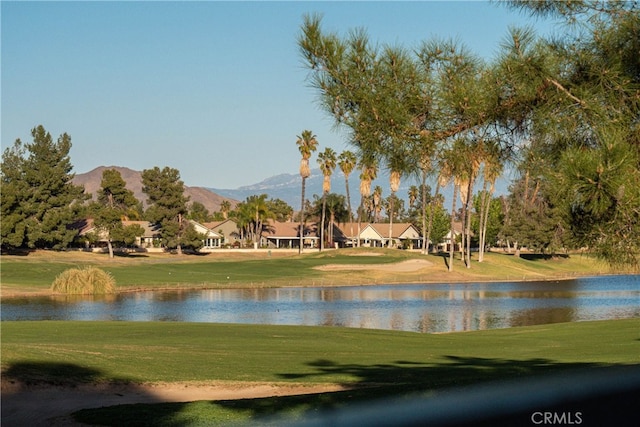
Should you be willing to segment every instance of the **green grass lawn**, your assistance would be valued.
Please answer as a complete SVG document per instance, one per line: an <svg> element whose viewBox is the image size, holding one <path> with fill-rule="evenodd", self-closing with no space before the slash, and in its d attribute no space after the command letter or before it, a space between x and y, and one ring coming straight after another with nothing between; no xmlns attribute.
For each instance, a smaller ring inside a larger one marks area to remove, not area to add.
<svg viewBox="0 0 640 427"><path fill-rule="evenodd" d="M433 335L404 332L326 327L280 326L154 322L2 322L2 360L3 380L65 384L116 382L248 381L340 384L357 387L352 391L317 395L219 402L196 402L188 404L126 405L98 410L84 410L75 415L83 422L104 422L108 425L130 424L137 420L142 425L185 425L187 420L202 425L224 424L230 420L246 421L272 413L298 415L322 407L336 407L361 400L415 393L429 393L450 387L571 369L640 364L640 319L569 323L472 332Z"/></svg>
<svg viewBox="0 0 640 427"><path fill-rule="evenodd" d="M438 335L347 328L240 325L159 322L2 322L2 380L71 385L86 383L120 383L236 381L317 384L339 384L355 388L349 391L314 395L227 401L132 405L79 411L75 419L90 424L169 426L198 425L226 425L232 421L248 422L273 413L297 416L323 408L333 408L360 401L412 393L432 393L451 387L577 368L594 368L622 364L640 364L640 319L597 322L587 322ZM119 290L278 286L299 286L384 283L540 280L619 272L587 256L553 257L532 256L519 258L500 253L488 253L484 263L473 262L471 270L456 259L453 272L447 272L445 257L406 251L379 249L352 249L300 255L275 251L250 253L228 252L197 256L150 254L109 258L102 254L40 251L23 256L1 256L0 289L3 297L13 294L27 295L47 292L56 276L68 268L96 266L113 274ZM432 264L412 273L377 270L375 266L411 259L426 259ZM344 271L321 271L313 268L330 264L362 264L372 269Z"/></svg>
<svg viewBox="0 0 640 427"><path fill-rule="evenodd" d="M472 268L467 269L461 261L456 260L454 272L448 272L444 257L435 255L424 256L416 252L380 249L352 249L346 250L307 253L302 255L273 252L272 256L266 252L238 254L232 252L193 256L179 256L167 254L155 254L120 257L110 260L106 255L76 252L66 253L45 252L20 256L2 256L0 273L0 289L4 295L13 292L26 294L47 291L56 276L66 269L90 266L96 266L113 274L119 290L173 288L251 287L270 286L303 286L345 284L358 285L374 283L445 282L507 280L528 280L558 278L614 272L609 267L590 257L579 255L549 258L540 257L518 258L502 253L488 253L484 263L473 262ZM414 272L395 272L375 270L374 265L396 263L410 259L425 259L431 262L430 266ZM359 264L373 267L367 270L337 271L321 271L314 268L329 264ZM373 253L380 256L369 256Z"/></svg>

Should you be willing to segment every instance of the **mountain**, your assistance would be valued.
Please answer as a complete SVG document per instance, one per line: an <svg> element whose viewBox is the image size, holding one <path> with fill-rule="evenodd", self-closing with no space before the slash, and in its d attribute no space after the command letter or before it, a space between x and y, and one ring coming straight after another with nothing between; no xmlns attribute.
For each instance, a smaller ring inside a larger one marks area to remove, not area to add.
<svg viewBox="0 0 640 427"><path fill-rule="evenodd" d="M284 201L296 210L300 210L301 196L301 178L299 174L292 174L284 173L267 178L258 183L233 189L208 188L212 191L223 196L240 200L244 200L249 196L259 194L267 194L269 198L278 198ZM311 201L315 200L313 195L322 196L323 175L320 169L313 169L310 176L306 181L305 198ZM331 175L331 193L346 195L344 174L338 169ZM360 202L359 187L359 171L354 170L349 179L352 206L356 206ZM388 185L388 174L381 172L379 177L372 183L372 189L377 185L383 187L383 197L389 196ZM398 197L405 198L410 184L405 182L398 191Z"/></svg>
<svg viewBox="0 0 640 427"><path fill-rule="evenodd" d="M297 174L282 173L265 179L255 184L232 189L208 188L212 191L222 196L242 201L251 195L266 194L270 198L279 198L287 203L296 210L300 210L301 196L301 177ZM313 169L310 176L306 181L305 199L314 200L314 195L321 196L323 177L320 169ZM354 170L350 176L349 182L352 206L357 206L360 202L359 183L359 170ZM344 174L338 169L331 176L331 192L339 194L346 195ZM403 177L400 187L397 192L398 197L405 200L405 207L408 206L408 190L413 185L420 185L414 177ZM390 193L389 186L389 175L387 171L383 170L378 173L378 178L374 180L371 187L380 186L383 190L383 197L388 197ZM494 196L508 193L509 180L503 176L496 183L496 192ZM445 198L445 208L450 206L451 188L449 184L442 192ZM432 178L426 182L434 190L436 185ZM476 192L481 190L481 179L477 179Z"/></svg>
<svg viewBox="0 0 640 427"><path fill-rule="evenodd" d="M126 183L126 188L131 190L136 198L142 202L145 207L147 206L147 197L142 191L142 181L141 172L124 167L112 166L100 166L86 173L76 174L72 182L76 185L83 185L86 193L92 194L94 198L100 187L103 171L107 169L114 169L119 172ZM204 205L207 210L212 213L219 211L222 201L229 200L233 208L239 201L222 196L203 187L193 187L185 186L185 196L189 197L190 202L198 202Z"/></svg>
<svg viewBox="0 0 640 427"><path fill-rule="evenodd" d="M292 174L284 173L267 178L258 183L233 189L228 189L208 188L212 191L223 196L243 201L248 197L252 195L267 194L269 198L274 199L278 198L284 201L296 210L299 210L301 199L301 178L299 174ZM314 169L306 182L306 191L305 198L313 201L313 194L321 194L322 190L322 175L319 169ZM334 182L338 184L334 176L332 182L332 191L336 193L338 189L334 187Z"/></svg>
<svg viewBox="0 0 640 427"><path fill-rule="evenodd" d="M185 195L189 196L191 201L197 201L203 204L212 213L220 210L220 205L223 200L229 200L233 208L239 201L243 201L248 197L254 195L267 194L268 198L283 200L295 210L300 210L301 184L301 177L297 174L283 173L265 179L255 184L240 187L236 189L225 189L185 186ZM126 187L133 191L135 196L146 206L146 196L142 191L142 185L141 172L124 167L109 166L101 166L87 173L77 174L73 180L75 185L84 185L86 193L95 194L100 187L103 169L117 169L127 184ZM320 169L313 169L310 176L306 181L305 198L313 202L315 196L321 196L323 177ZM360 203L359 184L359 171L354 170L349 179L352 206L355 208ZM346 195L344 175L338 168L331 177L331 192ZM372 189L378 185L383 188L383 197L387 197L390 193L389 188L389 177L387 172L383 170L372 184ZM397 196L405 200L405 207L408 206L408 190L411 185L417 185L415 178L403 178ZM494 196L508 193L508 181L506 177L502 177L496 184L496 192ZM445 207L450 207L451 186L442 190L445 197ZM436 183L428 182L434 189Z"/></svg>

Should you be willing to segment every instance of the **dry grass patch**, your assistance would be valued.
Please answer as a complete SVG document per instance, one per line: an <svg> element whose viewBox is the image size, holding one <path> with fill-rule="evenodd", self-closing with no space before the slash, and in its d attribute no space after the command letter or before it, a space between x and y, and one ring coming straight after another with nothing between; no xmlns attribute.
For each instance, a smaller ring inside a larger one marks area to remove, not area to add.
<svg viewBox="0 0 640 427"><path fill-rule="evenodd" d="M82 269L74 268L66 270L56 277L52 284L51 289L53 293L76 294L89 295L114 293L116 289L116 285L115 280L111 274L95 267L87 267Z"/></svg>

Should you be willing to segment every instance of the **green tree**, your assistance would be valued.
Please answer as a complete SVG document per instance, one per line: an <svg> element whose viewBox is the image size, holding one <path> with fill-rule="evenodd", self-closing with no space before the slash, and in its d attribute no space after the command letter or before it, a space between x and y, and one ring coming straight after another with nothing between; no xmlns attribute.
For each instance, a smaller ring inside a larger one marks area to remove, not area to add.
<svg viewBox="0 0 640 427"><path fill-rule="evenodd" d="M476 236L480 236L479 243L480 249L479 262L483 262L480 257L484 252L484 247L495 245L504 222L504 215L500 198L495 198L484 191L474 197L474 208L476 212L483 212L475 217L472 223L472 230Z"/></svg>
<svg viewBox="0 0 640 427"><path fill-rule="evenodd" d="M221 203L220 207L220 211L222 215L222 216L225 220L229 218L229 213L231 210L231 203L227 200L223 200Z"/></svg>
<svg viewBox="0 0 640 427"><path fill-rule="evenodd" d="M326 214L325 210L326 206L326 195L331 191L331 176L336 166L337 157L335 151L327 146L323 152L319 153L317 161L323 174L323 188L322 186L323 194L323 205L321 218L320 237L320 245L319 250L323 251L326 237L324 232L325 230L325 220Z"/></svg>
<svg viewBox="0 0 640 427"><path fill-rule="evenodd" d="M349 177L355 168L357 163L357 158L355 154L348 150L344 150L339 156L338 161L338 165L342 172L345 178L345 187L347 202L347 207L349 214L348 220L350 224L350 236L354 236L353 223L353 214L351 205L351 201L349 185Z"/></svg>
<svg viewBox="0 0 640 427"><path fill-rule="evenodd" d="M184 194L184 183L180 179L180 174L178 170L167 167L161 168L155 167L151 169L143 170L142 175L143 191L147 196L149 206L145 214L149 221L160 225L162 241L167 248L176 248L179 255L183 253L183 247L186 243L191 247L199 248L193 238L193 225L186 219L188 198Z"/></svg>
<svg viewBox="0 0 640 427"><path fill-rule="evenodd" d="M505 238L514 244L516 252L516 256L520 256L520 247L526 247L532 251L552 252L564 246L563 241L564 222L560 212L547 195L550 194L552 185L545 176L544 170L550 166L545 158L538 155L536 149L531 149L527 158L521 165L520 177L511 185L506 209L505 224L502 232Z"/></svg>
<svg viewBox="0 0 640 427"><path fill-rule="evenodd" d="M545 186L540 189L545 199L559 209L572 235L573 244L589 248L613 264L621 263L640 266L640 209L640 188L637 184L640 174L640 101L637 94L640 86L640 17L636 2L613 2L593 0L578 0L567 3L552 1L531 2L513 1L508 4L537 16L554 18L566 24L559 35L550 40L541 39L528 29L514 29L505 44L500 64L505 97L504 108L509 110L508 118L524 136L536 143L536 150L547 158L549 166L544 173Z"/></svg>
<svg viewBox="0 0 640 427"><path fill-rule="evenodd" d="M25 246L27 246L27 215L24 199L29 190L28 185L24 177L25 148L18 140L14 145L3 152L1 168L1 178L2 186L0 194L0 199L1 219L0 223L1 231L1 246L3 250L11 250Z"/></svg>
<svg viewBox="0 0 640 427"><path fill-rule="evenodd" d="M301 201L300 224L299 230L300 234L300 240L299 253L301 253L303 249L304 230L305 192L306 180L310 175L309 160L313 152L315 152L317 148L318 142L312 131L305 129L297 139L296 143L301 154L300 171L300 175L302 179Z"/></svg>
<svg viewBox="0 0 640 427"><path fill-rule="evenodd" d="M262 234L266 225L266 221L273 218L274 214L269 209L269 205L267 201L267 194L262 194L260 195L254 195L247 198L245 203L248 207L248 209L251 213L252 219L251 237L254 243L254 247L257 247L261 240Z"/></svg>
<svg viewBox="0 0 640 427"><path fill-rule="evenodd" d="M188 210L187 218L193 220L197 222L202 223L213 221L213 216L203 204L194 200L189 207L189 212Z"/></svg>
<svg viewBox="0 0 640 427"><path fill-rule="evenodd" d="M406 211L404 207L404 200L400 198L394 193L388 196L387 198L382 200L382 204L385 209L387 215L387 219L391 224L394 221L398 222L402 222L406 217Z"/></svg>
<svg viewBox="0 0 640 427"><path fill-rule="evenodd" d="M427 214L431 219L431 229L430 234L434 249L437 245L437 243L442 242L450 230L450 216L442 205L442 198L440 197L438 202L429 204L427 208Z"/></svg>
<svg viewBox="0 0 640 427"><path fill-rule="evenodd" d="M464 142L457 140L451 148L441 154L440 161L440 171L439 184L444 187L449 182L453 182L453 193L452 200L450 230L452 238L450 242L448 271L453 271L454 249L455 243L453 239L454 234L454 227L456 206L459 190L463 183L460 177L463 173L465 159L459 154L464 152L463 148Z"/></svg>
<svg viewBox="0 0 640 427"><path fill-rule="evenodd" d="M318 217L321 217L323 209L323 205L326 212L328 212L329 221L325 226L325 232L328 237L327 240L331 245L334 241L334 236L333 234L335 222L343 223L349 220L349 215L346 206L346 200L345 196L334 193L328 193L322 197L314 196L314 201L310 209L311 214Z"/></svg>
<svg viewBox="0 0 640 427"><path fill-rule="evenodd" d="M292 220L293 216L293 208L284 201L278 198L274 199L267 200L267 208L273 215L275 220L281 222L287 222Z"/></svg>
<svg viewBox="0 0 640 427"><path fill-rule="evenodd" d="M358 210L358 230L357 234L358 238L357 245L359 248L361 244L360 240L361 224L365 217L367 210L365 206L371 195L371 183L377 177L378 169L377 161L373 158L362 157L359 161L359 167L361 171L359 178L360 178L359 193L360 191L360 202Z"/></svg>
<svg viewBox="0 0 640 427"><path fill-rule="evenodd" d="M64 132L56 142L41 124L32 130L33 142L24 144L18 139L14 145L3 152L2 175L2 248L9 249L21 247L63 249L70 244L78 232L67 227L78 217L82 202L86 199L83 187L70 183L74 176L71 172L73 168L70 159L71 137Z"/></svg>
<svg viewBox="0 0 640 427"><path fill-rule="evenodd" d="M138 212L141 208L141 204L135 197L132 191L125 187L126 183L122 178L119 172L114 169L105 169L102 174L101 187L98 191L97 200L93 206L94 224L99 233L104 233L106 236L110 259L114 257L113 246L113 242L121 242L126 244L130 244L134 242L136 237L142 236L145 230L140 226L135 224L124 227L122 221L130 216L137 217Z"/></svg>

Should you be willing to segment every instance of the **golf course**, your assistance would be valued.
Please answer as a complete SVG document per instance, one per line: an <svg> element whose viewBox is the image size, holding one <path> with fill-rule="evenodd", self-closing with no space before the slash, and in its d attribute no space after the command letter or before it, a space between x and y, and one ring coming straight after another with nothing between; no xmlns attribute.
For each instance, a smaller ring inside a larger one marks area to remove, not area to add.
<svg viewBox="0 0 640 427"><path fill-rule="evenodd" d="M453 389L498 381L531 378L552 374L640 364L640 318L553 324L459 333L429 334L396 331L325 327L166 322L54 321L2 321L2 375L3 425L36 425L63 424L176 426L180 425L227 425L234 422L255 425L280 425L282 419L299 421L321 412L392 399L422 396L427 400ZM439 283L529 280L554 280L615 273L608 266L582 254L553 257L526 255L518 259L506 253L490 253L483 263L474 262L469 270L459 259L449 273L443 257L406 251L366 248L302 254L272 251L214 253L188 256L137 254L108 259L104 254L41 251L19 256L2 256L2 298L49 295L51 283L65 269L92 266L112 274L119 291L253 287L364 285L380 283Z"/></svg>

